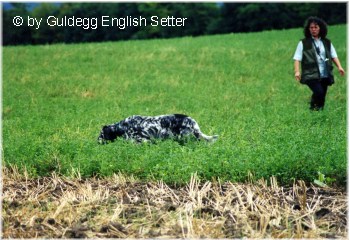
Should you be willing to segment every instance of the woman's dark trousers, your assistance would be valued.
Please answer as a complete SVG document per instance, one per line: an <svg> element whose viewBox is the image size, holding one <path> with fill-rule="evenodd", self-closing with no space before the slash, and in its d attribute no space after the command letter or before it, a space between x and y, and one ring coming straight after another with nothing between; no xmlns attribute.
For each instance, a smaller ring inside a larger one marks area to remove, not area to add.
<svg viewBox="0 0 350 240"><path fill-rule="evenodd" d="M321 81L317 80L309 81L307 84L313 93L311 97L310 106L310 110L316 110L314 111L323 110L325 103L327 91L329 83L329 79L327 78L325 79L321 79Z"/></svg>

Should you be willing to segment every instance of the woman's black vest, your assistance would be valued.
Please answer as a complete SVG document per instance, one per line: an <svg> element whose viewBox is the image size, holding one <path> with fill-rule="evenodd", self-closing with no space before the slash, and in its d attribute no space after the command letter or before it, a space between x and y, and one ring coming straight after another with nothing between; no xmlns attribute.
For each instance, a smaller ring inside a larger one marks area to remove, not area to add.
<svg viewBox="0 0 350 240"><path fill-rule="evenodd" d="M301 81L300 82L304 84L311 80L320 80L320 71L317 62L317 54L314 48L313 47L313 39L311 38L306 38L302 40L303 46L303 54L301 63L302 69ZM334 79L332 71L333 67L332 64L332 60L330 52L331 52L331 42L329 39L325 38L321 39L324 46L325 47L326 57L329 61L326 61L326 66L328 73L330 81L330 85L334 83Z"/></svg>

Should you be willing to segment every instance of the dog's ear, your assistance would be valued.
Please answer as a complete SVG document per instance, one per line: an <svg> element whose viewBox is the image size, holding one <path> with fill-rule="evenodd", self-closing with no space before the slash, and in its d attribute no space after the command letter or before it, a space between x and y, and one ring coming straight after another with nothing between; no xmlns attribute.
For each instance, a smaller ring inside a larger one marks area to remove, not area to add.
<svg viewBox="0 0 350 240"><path fill-rule="evenodd" d="M108 133L108 126L104 125L106 126L103 126L99 136L98 138L98 142L101 144L105 144L109 134Z"/></svg>
<svg viewBox="0 0 350 240"><path fill-rule="evenodd" d="M103 134L105 140L113 140L117 137L116 134L115 130L113 126L103 126L102 130Z"/></svg>
<svg viewBox="0 0 350 240"><path fill-rule="evenodd" d="M116 125L114 130L115 130L117 136L121 136L125 133L125 129L124 131L123 127L120 126L120 124L118 124Z"/></svg>

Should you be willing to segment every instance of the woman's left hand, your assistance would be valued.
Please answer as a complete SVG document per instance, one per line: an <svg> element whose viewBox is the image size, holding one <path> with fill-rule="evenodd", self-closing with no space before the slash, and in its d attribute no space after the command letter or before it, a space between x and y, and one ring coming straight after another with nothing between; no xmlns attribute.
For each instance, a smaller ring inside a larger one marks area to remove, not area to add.
<svg viewBox="0 0 350 240"><path fill-rule="evenodd" d="M341 65L341 64L338 58L334 58L332 59L335 64L336 65L341 76L344 76L345 74L345 72Z"/></svg>
<svg viewBox="0 0 350 240"><path fill-rule="evenodd" d="M345 72L343 68L341 67L339 67L338 70L341 76L344 76L345 74Z"/></svg>

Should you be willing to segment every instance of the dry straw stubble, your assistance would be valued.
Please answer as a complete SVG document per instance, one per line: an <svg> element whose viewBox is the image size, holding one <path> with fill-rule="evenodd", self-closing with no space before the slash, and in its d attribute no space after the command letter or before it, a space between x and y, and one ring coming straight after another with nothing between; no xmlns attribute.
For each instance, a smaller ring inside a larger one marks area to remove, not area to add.
<svg viewBox="0 0 350 240"><path fill-rule="evenodd" d="M270 184L262 180L255 183L240 184L236 183L200 182L195 174L186 186L170 186L161 181L144 183L118 174L108 178L99 179L95 178L87 179L62 177L55 174L37 179L29 179L24 175L20 175L15 168L3 168L3 238L35 238L39 237L52 238L151 238L159 237L166 238L238 238L242 237L257 238L341 238L347 237L347 201L345 192L332 189L323 189L312 186L307 187L302 181L296 183L291 187L286 188L279 186L274 178L270 179Z"/></svg>

